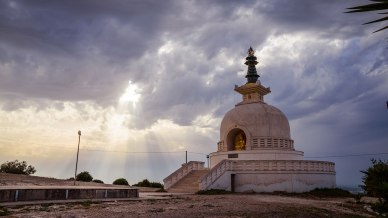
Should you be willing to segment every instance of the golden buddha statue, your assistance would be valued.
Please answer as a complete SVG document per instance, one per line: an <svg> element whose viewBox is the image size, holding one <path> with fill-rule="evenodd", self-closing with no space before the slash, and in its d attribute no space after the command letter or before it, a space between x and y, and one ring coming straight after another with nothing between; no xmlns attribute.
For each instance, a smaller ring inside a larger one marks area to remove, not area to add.
<svg viewBox="0 0 388 218"><path fill-rule="evenodd" d="M245 134L242 131L240 132L235 136L234 143L234 150L245 150L246 140Z"/></svg>

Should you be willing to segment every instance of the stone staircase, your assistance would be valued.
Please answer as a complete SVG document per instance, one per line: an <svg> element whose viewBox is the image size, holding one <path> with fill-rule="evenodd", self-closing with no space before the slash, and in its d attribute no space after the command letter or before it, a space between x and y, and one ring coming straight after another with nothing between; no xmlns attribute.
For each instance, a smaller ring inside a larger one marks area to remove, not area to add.
<svg viewBox="0 0 388 218"><path fill-rule="evenodd" d="M207 173L210 171L207 169L203 169L201 170L194 170L189 173L172 186L166 190L169 192L174 193L194 193L198 191L199 189L199 179Z"/></svg>

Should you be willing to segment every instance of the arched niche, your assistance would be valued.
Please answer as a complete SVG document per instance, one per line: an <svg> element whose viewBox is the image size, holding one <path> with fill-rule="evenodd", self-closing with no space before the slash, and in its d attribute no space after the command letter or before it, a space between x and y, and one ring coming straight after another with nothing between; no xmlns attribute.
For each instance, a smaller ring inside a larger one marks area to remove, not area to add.
<svg viewBox="0 0 388 218"><path fill-rule="evenodd" d="M237 150L246 150L247 142L247 137L245 133L242 129L236 128L235 128L230 131L229 132L227 136L227 149L228 151Z"/></svg>

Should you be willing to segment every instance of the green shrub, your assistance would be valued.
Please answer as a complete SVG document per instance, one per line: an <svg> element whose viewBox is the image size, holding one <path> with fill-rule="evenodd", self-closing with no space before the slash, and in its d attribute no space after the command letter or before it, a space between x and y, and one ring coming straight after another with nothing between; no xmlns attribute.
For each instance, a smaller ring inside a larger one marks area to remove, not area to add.
<svg viewBox="0 0 388 218"><path fill-rule="evenodd" d="M0 206L0 216L6 216L10 214L10 211L6 208L2 206Z"/></svg>
<svg viewBox="0 0 388 218"><path fill-rule="evenodd" d="M373 159L371 160L373 165L370 167L365 171L361 171L364 175L362 179L364 184L364 185L360 186L366 191L367 195L375 197L382 198L385 200L388 200L388 162L384 162L380 160L378 161L374 159Z"/></svg>
<svg viewBox="0 0 388 218"><path fill-rule="evenodd" d="M340 197L338 198L347 197L355 197L355 195L346 190L345 190L338 188L317 188L307 192L297 193L293 192L277 191L266 193L268 192L264 192L262 193L268 194L286 196L294 196L310 198L312 197L314 198L318 197L319 198L331 198Z"/></svg>
<svg viewBox="0 0 388 218"><path fill-rule="evenodd" d="M386 162L379 160L372 159L372 166L365 171L361 171L364 175L362 179L364 184L364 185L360 186L366 191L367 195L379 198L379 202L376 203L371 207L375 210L381 213L388 212L388 162Z"/></svg>
<svg viewBox="0 0 388 218"><path fill-rule="evenodd" d="M19 174L30 175L35 173L36 171L34 167L30 165L28 167L26 161L18 162L20 161L16 160L14 161L8 161L4 163L0 166L0 172L4 173Z"/></svg>
<svg viewBox="0 0 388 218"><path fill-rule="evenodd" d="M76 176L76 180L79 181L90 182L94 179L93 178L88 171L84 171L80 173Z"/></svg>
<svg viewBox="0 0 388 218"><path fill-rule="evenodd" d="M129 185L128 181L124 178L118 178L120 179L116 179L113 183L115 185Z"/></svg>
<svg viewBox="0 0 388 218"><path fill-rule="evenodd" d="M317 188L309 192L301 193L303 194L307 194L312 195L318 197L353 197L355 196L351 193L349 191L338 188Z"/></svg>
<svg viewBox="0 0 388 218"><path fill-rule="evenodd" d="M164 189L164 185L159 182L151 182L150 187Z"/></svg>
<svg viewBox="0 0 388 218"><path fill-rule="evenodd" d="M150 181L149 183L148 179L145 179L141 181L133 185L133 186L144 187L150 187Z"/></svg>
<svg viewBox="0 0 388 218"><path fill-rule="evenodd" d="M225 194L229 194L232 192L220 189L211 189L209 190L201 190L197 192L196 193L196 194L201 195L214 195Z"/></svg>
<svg viewBox="0 0 388 218"><path fill-rule="evenodd" d="M94 179L92 182L104 184L104 182L102 180Z"/></svg>
<svg viewBox="0 0 388 218"><path fill-rule="evenodd" d="M82 202L81 201L81 205L84 207L88 207L86 208L90 207L93 202L91 200L87 200Z"/></svg>
<svg viewBox="0 0 388 218"><path fill-rule="evenodd" d="M374 203L371 205L373 210L381 214L387 213L388 211L388 202L381 199L381 198L375 203Z"/></svg>
<svg viewBox="0 0 388 218"><path fill-rule="evenodd" d="M144 179L144 180L133 185L133 186L142 187L150 187L155 188L164 189L163 183L162 185L160 182L149 182L148 179Z"/></svg>

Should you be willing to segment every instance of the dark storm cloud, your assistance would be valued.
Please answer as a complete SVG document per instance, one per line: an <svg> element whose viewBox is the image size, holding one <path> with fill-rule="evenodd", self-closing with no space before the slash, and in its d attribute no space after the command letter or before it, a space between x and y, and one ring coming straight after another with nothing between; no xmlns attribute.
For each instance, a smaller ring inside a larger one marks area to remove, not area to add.
<svg viewBox="0 0 388 218"><path fill-rule="evenodd" d="M80 55L90 47L97 47L110 55L114 55L118 49L116 57L127 58L131 55L139 55L147 48L145 45L150 44L148 40L150 40L155 37L155 31L158 31L157 25L161 21L160 17L168 4L168 1L161 4L143 2L126 2L125 4L120 1L101 2L91 1L3 1L1 25L5 31L1 41L15 46L30 49L45 54L50 51L57 53L61 51L65 52L69 55ZM151 10L144 10L148 7L151 9L159 8L160 13L156 14ZM125 31L125 35L119 35L122 27ZM125 49L128 52L120 52Z"/></svg>
<svg viewBox="0 0 388 218"><path fill-rule="evenodd" d="M365 17L344 14L345 9L356 2L318 1L295 2L279 1L200 1L196 2L182 1L111 1L107 2L85 1L2 1L0 25L3 30L0 46L2 67L0 85L3 100L8 109L16 108L27 97L70 101L91 100L104 105L114 104L125 89L128 80L141 85L142 93L140 118L142 127L161 119L171 119L180 124L189 125L198 115L212 113L217 116L222 116L229 106L233 106L236 100L232 90L235 83L241 85L245 79L237 77L236 72L246 71L243 62L246 48L251 45L260 51L270 36L294 32L305 32L333 40L362 37L366 30L359 25ZM375 81L358 71L367 54L379 57L370 69L380 69L386 61L383 51L377 48L382 44L375 42L363 49L359 48L360 40L354 39L338 54L332 54L317 42L303 51L303 56L298 60L288 60L282 57L263 68L263 80L273 87L274 92L270 98L281 106L295 104L287 113L293 119L323 110L331 105L360 94L363 89L368 89ZM177 46L169 55L157 56L158 48L170 41ZM317 83L322 76L334 81L317 91L314 86L304 87L304 83ZM293 78L295 68L298 64L302 65L301 78ZM223 52L224 57L234 60L234 64L225 66L224 60L219 58ZM284 69L289 69L288 75L284 73ZM216 72L216 67L224 67Z"/></svg>
<svg viewBox="0 0 388 218"><path fill-rule="evenodd" d="M299 60L303 65L303 69L298 81L290 77L295 74L294 70L292 66L288 67L289 62L281 62L280 66L289 69L287 73L283 73L279 67L275 65L264 69L268 74L269 79L273 80L272 84L279 88L273 94L274 101L279 102L279 106L286 108L289 105L295 105L287 111L290 119L295 119L324 110L334 104L336 104L359 97L360 95L377 87L386 85L388 55L387 51L384 47L385 41L379 41L365 48L355 46L351 42L339 52L335 54L326 51L331 48L314 47L320 55L309 55L315 51L308 52L306 56L302 56ZM283 79L288 77L288 81Z"/></svg>
<svg viewBox="0 0 388 218"><path fill-rule="evenodd" d="M168 1L158 2L133 1L129 2L117 1L104 2L86 1L1 1L1 13L0 26L2 30L0 37L1 64L0 85L1 92L9 92L26 97L45 98L57 100L94 100L98 102L106 102L113 98L118 98L130 77L129 72L124 72L125 68L129 63L142 55L148 49L156 46L160 30L158 26L167 8L173 7Z"/></svg>
<svg viewBox="0 0 388 218"><path fill-rule="evenodd" d="M322 36L331 38L333 33L337 37L345 38L357 36L365 34L366 29L364 26L363 30L353 24L358 24L360 25L365 22L370 15L366 14L345 14L346 8L365 3L363 0L341 1L334 0L318 1L297 1L299 2L284 0L264 0L256 4L255 12L268 19L268 25L276 26L276 32L282 34L282 33L304 31L313 31L314 33Z"/></svg>
<svg viewBox="0 0 388 218"><path fill-rule="evenodd" d="M114 102L123 91L128 80L142 83L144 91L150 89L147 83L149 78L156 77L169 81L169 75L174 74L176 64L190 65L190 58L178 60L182 63L171 62L169 71L158 75L159 70L147 71L148 65L157 64L159 60L150 60L145 63L144 71L130 67L146 53L154 53L167 40L176 41L184 45L195 48L209 60L223 50L229 56L238 60L236 53L241 56L249 45L260 47L268 35L279 30L288 31L295 28L293 24L300 26L313 26L317 29L324 29L331 25L339 25L338 22L326 21L346 4L335 7L332 3L313 4L308 2L298 7L286 1L216 1L212 2L204 1L193 2L179 1L108 1L2 1L0 25L3 29L0 43L2 71L0 85L2 92L13 93L18 96L62 100L92 100L106 105ZM208 74L217 63L206 62L210 64L201 72L193 70L192 75L195 83L197 73ZM198 87L197 92L201 96L207 98L204 102L212 101L214 94L198 92L202 87ZM192 91L183 89L179 90L186 96ZM169 83L159 83L161 89L168 89L162 86ZM191 72L192 68L187 68L186 73ZM147 108L153 108L152 103ZM220 90L222 86L213 90Z"/></svg>

